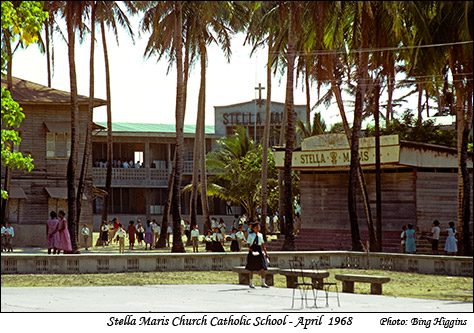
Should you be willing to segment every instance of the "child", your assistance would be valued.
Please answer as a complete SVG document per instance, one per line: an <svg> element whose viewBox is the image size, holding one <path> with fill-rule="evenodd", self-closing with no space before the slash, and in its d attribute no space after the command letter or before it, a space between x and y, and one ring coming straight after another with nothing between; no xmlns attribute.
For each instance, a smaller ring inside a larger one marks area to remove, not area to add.
<svg viewBox="0 0 474 333"><path fill-rule="evenodd" d="M416 252L415 239L415 230L412 228L415 227L411 224L408 224L408 230L405 231L406 237L406 253L410 254L414 254Z"/></svg>
<svg viewBox="0 0 474 333"><path fill-rule="evenodd" d="M81 235L83 236L85 247L86 252L88 249L88 240L90 233L90 231L87 225L85 224L83 224L83 228L81 230Z"/></svg>
<svg viewBox="0 0 474 333"><path fill-rule="evenodd" d="M447 236L444 249L447 255L456 255L457 251L457 243L456 245L457 240L455 237L456 233L455 226L454 222L449 222L449 228L447 228L446 233L447 231Z"/></svg>
<svg viewBox="0 0 474 333"><path fill-rule="evenodd" d="M197 225L194 225L192 230L191 231L190 235L191 237L193 249L193 252L199 252L198 249L199 235L199 231L197 227Z"/></svg>
<svg viewBox="0 0 474 333"><path fill-rule="evenodd" d="M217 226L214 230L214 234L212 236L212 252L225 252L221 242L223 237L218 227Z"/></svg>
<svg viewBox="0 0 474 333"><path fill-rule="evenodd" d="M402 232L400 238L401 236L401 253L406 253L405 245L406 239L406 229L407 229L406 225L403 225L402 228Z"/></svg>
<svg viewBox="0 0 474 333"><path fill-rule="evenodd" d="M243 228L242 225L239 225L238 232L236 233L236 237L238 241L239 245L239 249L241 249L243 244L246 241L245 236L243 232Z"/></svg>
<svg viewBox="0 0 474 333"><path fill-rule="evenodd" d="M211 232L212 231L208 230L207 234L204 239L206 243L206 252L212 252L212 237Z"/></svg>
<svg viewBox="0 0 474 333"><path fill-rule="evenodd" d="M106 221L102 221L101 230L100 238L100 242L101 242L103 247L106 245L108 245L108 227L106 223Z"/></svg>
<svg viewBox="0 0 474 333"><path fill-rule="evenodd" d="M137 227L136 225L137 236L138 244L141 245L141 244L144 239L144 231L145 231L142 225L140 220L137 220Z"/></svg>
<svg viewBox="0 0 474 333"><path fill-rule="evenodd" d="M119 246L119 253L124 253L124 246L125 242L126 232L123 228L121 224L119 222L118 229L115 235L114 236L116 242L118 238Z"/></svg>
<svg viewBox="0 0 474 333"><path fill-rule="evenodd" d="M260 230L260 224L256 223L252 223L251 228L252 232L250 232L247 240L247 244L249 251L247 258L246 270L250 271L249 276L249 288L255 288L252 281L253 275L253 271L260 271L260 273L262 280L261 284L262 288L266 288L270 287L265 283L265 270L267 270L267 265L265 257L268 257L268 255L264 245L263 235L259 232ZM263 252L266 254L264 258Z"/></svg>
<svg viewBox="0 0 474 333"><path fill-rule="evenodd" d="M1 227L1 252L6 251L6 228L4 224L2 224Z"/></svg>
<svg viewBox="0 0 474 333"><path fill-rule="evenodd" d="M146 251L149 244L149 248L151 251L153 240L153 232L152 225L150 220L147 220L145 228L145 236L144 240L145 244L145 249Z"/></svg>
<svg viewBox="0 0 474 333"><path fill-rule="evenodd" d="M11 223L8 223L8 227L6 229L6 242L7 252L13 252L12 245L12 240L14 237L14 231L13 227Z"/></svg>
<svg viewBox="0 0 474 333"><path fill-rule="evenodd" d="M439 222L438 220L434 220L432 225L433 225L431 232L428 235L432 237L427 237L428 241L430 241L432 245L432 248L433 254L437 255L438 253L439 240L440 232Z"/></svg>
<svg viewBox="0 0 474 333"><path fill-rule="evenodd" d="M232 234L230 235L231 241L232 239L231 243L230 248L232 252L236 252L240 251L239 240L238 242L237 235L237 230L236 228L232 228Z"/></svg>

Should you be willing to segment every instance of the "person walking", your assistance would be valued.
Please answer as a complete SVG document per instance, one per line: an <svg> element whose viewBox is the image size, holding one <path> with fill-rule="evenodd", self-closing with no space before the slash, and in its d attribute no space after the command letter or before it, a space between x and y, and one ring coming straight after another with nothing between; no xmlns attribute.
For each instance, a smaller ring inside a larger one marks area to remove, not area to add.
<svg viewBox="0 0 474 333"><path fill-rule="evenodd" d="M412 224L408 224L408 230L405 231L406 237L406 253L411 254L412 254L416 253L415 236L415 230L412 228L414 227Z"/></svg>
<svg viewBox="0 0 474 333"><path fill-rule="evenodd" d="M62 249L64 255L67 252L71 252L72 250L70 235L68 228L68 222L64 215L66 215L64 211L60 210L58 213L58 220L59 220L57 232L58 234L58 242L57 249L58 249L57 253L58 255Z"/></svg>
<svg viewBox="0 0 474 333"><path fill-rule="evenodd" d="M456 233L455 224L454 222L449 222L449 228L446 229L447 237L445 243L444 251L446 252L446 255L452 255L452 256L456 255L457 251L457 243L456 245L457 240L455 237Z"/></svg>
<svg viewBox="0 0 474 333"><path fill-rule="evenodd" d="M90 231L87 225L88 224L83 224L83 228L81 230L81 234L83 238L85 247L86 252L88 249L88 241L90 233Z"/></svg>
<svg viewBox="0 0 474 333"><path fill-rule="evenodd" d="M266 258L268 258L268 255L264 245L263 235L260 232L260 224L256 223L252 223L251 227L251 231L248 236L247 240L247 244L249 251L247 257L247 263L245 269L249 271L249 288L256 288L253 284L253 271L259 271L261 278L261 284L262 288L266 288L270 287L265 283L265 270L267 270L267 265Z"/></svg>
<svg viewBox="0 0 474 333"><path fill-rule="evenodd" d="M47 244L48 254L52 254L50 253L56 254L57 249L58 237L57 230L59 221L57 217L57 213L55 211L51 211L50 214L50 218L46 223L46 232Z"/></svg>

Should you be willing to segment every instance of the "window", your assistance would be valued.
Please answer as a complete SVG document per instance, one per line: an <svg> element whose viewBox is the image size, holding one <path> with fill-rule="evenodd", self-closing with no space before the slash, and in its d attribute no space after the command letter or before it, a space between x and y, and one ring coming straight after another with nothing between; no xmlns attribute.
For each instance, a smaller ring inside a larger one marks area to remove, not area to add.
<svg viewBox="0 0 474 333"><path fill-rule="evenodd" d="M67 158L70 156L71 138L71 133L66 133L46 132L46 158Z"/></svg>

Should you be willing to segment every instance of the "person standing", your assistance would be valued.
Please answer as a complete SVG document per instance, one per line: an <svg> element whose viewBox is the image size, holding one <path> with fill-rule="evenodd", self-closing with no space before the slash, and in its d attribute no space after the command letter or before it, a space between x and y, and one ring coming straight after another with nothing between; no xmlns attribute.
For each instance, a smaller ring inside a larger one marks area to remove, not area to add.
<svg viewBox="0 0 474 333"><path fill-rule="evenodd" d="M199 236L199 231L196 224L195 226L194 224L193 229L190 234L193 248L193 252L197 253L198 252Z"/></svg>
<svg viewBox="0 0 474 333"><path fill-rule="evenodd" d="M155 245L158 241L160 236L161 231L161 227L159 225L154 218L152 221L152 228L154 236L154 243Z"/></svg>
<svg viewBox="0 0 474 333"><path fill-rule="evenodd" d="M64 215L66 215L64 211L60 210L58 213L59 222L57 231L58 235L58 243L57 250L58 248L57 254L59 254L61 250L62 250L64 254L67 252L71 252L72 250L70 235L68 228L68 222Z"/></svg>
<svg viewBox="0 0 474 333"><path fill-rule="evenodd" d="M2 222L1 229L1 252L6 251L6 228L4 224Z"/></svg>
<svg viewBox="0 0 474 333"><path fill-rule="evenodd" d="M134 221L130 221L126 233L127 231L129 242L129 249L132 250L133 250L135 242L135 238L137 231L135 226L134 225Z"/></svg>
<svg viewBox="0 0 474 333"><path fill-rule="evenodd" d="M14 229L11 223L8 223L8 227L6 229L6 244L7 252L13 252L12 243L12 241L15 235L14 230Z"/></svg>
<svg viewBox="0 0 474 333"><path fill-rule="evenodd" d="M138 218L137 223L136 229L138 245L142 245L141 244L144 239L144 231L145 231L142 225L140 220Z"/></svg>
<svg viewBox="0 0 474 333"><path fill-rule="evenodd" d="M449 229L448 227L446 231L447 233L447 237L445 243L444 251L445 251L447 255L452 255L452 256L456 255L457 251L457 245L456 243L457 241L455 237L456 233L455 226L454 222L449 222Z"/></svg>
<svg viewBox="0 0 474 333"><path fill-rule="evenodd" d="M212 236L212 252L225 252L225 251L222 244L222 239L223 237L218 227L216 227Z"/></svg>
<svg viewBox="0 0 474 333"><path fill-rule="evenodd" d="M87 225L85 224L84 224L82 229L81 230L81 234L83 237L84 242L85 246L85 249L87 252L88 248L88 241L90 233L90 231Z"/></svg>
<svg viewBox="0 0 474 333"><path fill-rule="evenodd" d="M116 233L113 238L114 238L116 242L118 238L119 248L119 253L124 253L124 249L125 239L127 233L126 232L123 228L121 224L119 223L118 229Z"/></svg>
<svg viewBox="0 0 474 333"><path fill-rule="evenodd" d="M275 212L273 215L273 231L271 232L275 233L279 233L280 232L278 228L278 223L279 219L277 215L276 214Z"/></svg>
<svg viewBox="0 0 474 333"><path fill-rule="evenodd" d="M265 270L267 270L267 263L265 257L269 258L264 245L263 235L260 232L260 224L254 222L251 226L251 231L248 236L247 240L247 244L249 251L247 258L247 263L245 269L249 271L249 288L255 288L252 281L253 277L253 271L259 271L261 278L261 284L262 288L266 288L270 287L265 283Z"/></svg>
<svg viewBox="0 0 474 333"><path fill-rule="evenodd" d="M226 203L226 207L227 215L231 215L232 213L232 202L231 200L227 200Z"/></svg>
<svg viewBox="0 0 474 333"><path fill-rule="evenodd" d="M145 244L145 249L146 251L149 244L149 249L151 250L153 242L153 231L152 227L151 222L150 220L147 220L145 228L145 236L144 240Z"/></svg>
<svg viewBox="0 0 474 333"><path fill-rule="evenodd" d="M108 223L108 244L112 244L113 242L113 238L116 232L115 228L114 227L113 222L111 219Z"/></svg>
<svg viewBox="0 0 474 333"><path fill-rule="evenodd" d="M167 237L166 239L167 243L167 247L170 247L170 235L174 234L173 233L173 231L171 225L168 225L167 232Z"/></svg>
<svg viewBox="0 0 474 333"><path fill-rule="evenodd" d="M433 254L437 255L438 254L439 240L440 233L441 229L440 230L439 224L440 224L438 220L434 220L432 226L431 232L429 234L430 237L427 237L427 239L431 242Z"/></svg>
<svg viewBox="0 0 474 333"><path fill-rule="evenodd" d="M243 243L247 242L244 234L242 225L239 225L238 230L236 233L236 237L238 241L239 245L239 252L241 248L242 250Z"/></svg>
<svg viewBox="0 0 474 333"><path fill-rule="evenodd" d="M191 238L190 233L191 235L191 230L189 221L186 220L185 222L184 229L184 233L186 237L186 241L187 243L190 242Z"/></svg>
<svg viewBox="0 0 474 333"><path fill-rule="evenodd" d="M230 250L233 252L239 252L240 250L239 241L237 238L237 229L233 227L232 232L230 235L231 241Z"/></svg>
<svg viewBox="0 0 474 333"><path fill-rule="evenodd" d="M108 245L108 228L106 222L107 221L102 221L101 230L100 238L102 246Z"/></svg>
<svg viewBox="0 0 474 333"><path fill-rule="evenodd" d="M57 214L55 211L51 211L50 214L50 218L46 223L46 232L47 244L48 254L51 254L51 250L55 255L57 250L58 236L57 231L59 220L58 222Z"/></svg>
<svg viewBox="0 0 474 333"><path fill-rule="evenodd" d="M415 230L412 228L414 227L412 224L408 224L408 230L405 231L406 237L406 253L411 254L412 254L416 253L415 236Z"/></svg>
<svg viewBox="0 0 474 333"><path fill-rule="evenodd" d="M225 230L226 232L226 225L223 219L221 217L218 224L218 227L222 235L223 236L221 241L222 243L223 246L224 244L226 235Z"/></svg>
<svg viewBox="0 0 474 333"><path fill-rule="evenodd" d="M402 232L400 236L401 240L401 251L402 253L406 253L406 245L405 247L406 239L406 232L407 228L406 225L403 225L402 228Z"/></svg>

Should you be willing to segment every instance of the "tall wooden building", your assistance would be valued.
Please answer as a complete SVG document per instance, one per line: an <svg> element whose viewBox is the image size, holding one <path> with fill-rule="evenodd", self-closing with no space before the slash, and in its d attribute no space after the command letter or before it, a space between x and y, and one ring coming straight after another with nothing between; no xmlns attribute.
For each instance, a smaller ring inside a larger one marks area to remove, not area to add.
<svg viewBox="0 0 474 333"><path fill-rule="evenodd" d="M457 222L457 152L455 148L399 140L398 136L381 137L382 237L383 251L399 252L401 227L410 223L414 225L421 231L430 231L433 220L439 220L444 231L450 221ZM351 250L351 238L348 208L348 173L350 162L350 149L345 134L325 134L305 139L300 150L293 152L292 168L301 172L301 180L300 184L301 200L302 231L295 241L298 250ZM370 204L374 222L376 218L375 149L375 138L361 138L359 155L368 188ZM357 205L360 233L364 246L368 238L366 215L359 190ZM284 152L275 152L276 167L283 167ZM472 183L472 154L470 154L468 165ZM471 190L471 208L473 194Z"/></svg>
<svg viewBox="0 0 474 333"><path fill-rule="evenodd" d="M20 136L22 140L19 149L22 153L32 155L34 168L31 172L13 170L12 175L9 194L7 218L13 224L15 231L14 246L45 246L45 223L49 216L50 211L64 210L67 214L67 184L66 179L67 165L70 153L71 129L71 110L70 93L46 87L29 81L13 78L12 98L23 108L25 116L19 129ZM86 133L87 121L88 96L78 96L80 126L79 131L80 142L79 149L79 161L82 161ZM92 228L92 173L88 172L84 194L84 201L80 222L89 224ZM94 99L94 107L105 105L106 101L99 99ZM7 85L6 80L2 79L2 87ZM5 168L2 164L2 176L5 175ZM1 178L3 188L4 177Z"/></svg>

